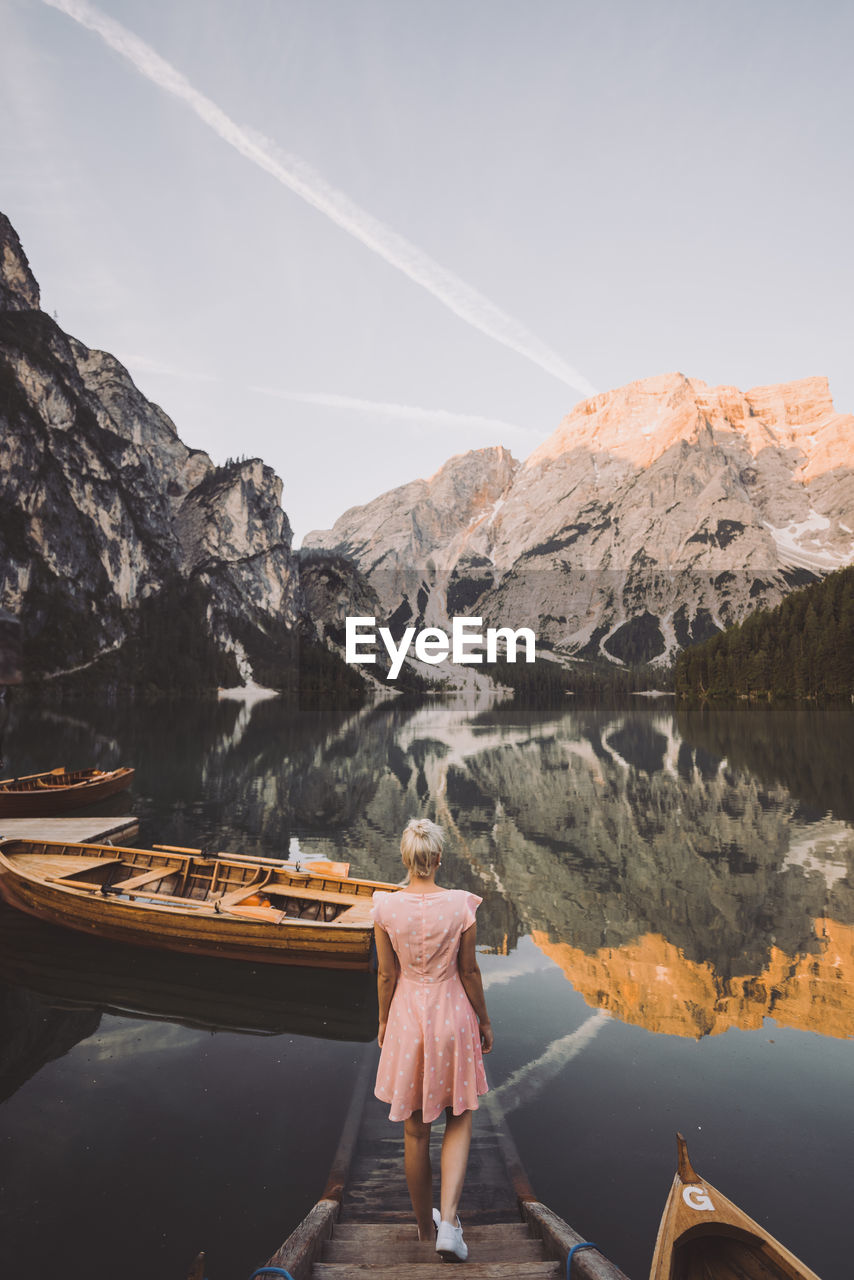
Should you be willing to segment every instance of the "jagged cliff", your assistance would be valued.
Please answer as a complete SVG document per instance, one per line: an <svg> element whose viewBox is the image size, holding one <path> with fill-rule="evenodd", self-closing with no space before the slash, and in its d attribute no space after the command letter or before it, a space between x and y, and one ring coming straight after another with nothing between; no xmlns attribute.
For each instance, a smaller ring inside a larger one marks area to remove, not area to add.
<svg viewBox="0 0 854 1280"><path fill-rule="evenodd" d="M380 496L369 504L346 511L329 531L311 531L304 540L304 546L343 555L352 560L371 582L392 625L421 624L446 625L449 615L466 613L482 593L493 586L493 563L485 549L489 546L492 522L521 465L501 446L454 456L429 480L418 480Z"/></svg>
<svg viewBox="0 0 854 1280"><path fill-rule="evenodd" d="M139 392L125 368L111 355L86 348L39 309L39 289L10 221L0 217L0 605L23 621L25 674L32 678L86 666L108 654L119 654L106 664L114 675L148 657L158 645L177 660L192 641L200 683L232 683L249 676L259 660L269 669L292 655L303 608L289 522L281 506L282 481L257 458L216 466L205 452L186 447L168 416ZM322 592L314 591L314 606L322 611L326 602Z"/></svg>
<svg viewBox="0 0 854 1280"><path fill-rule="evenodd" d="M835 413L826 379L816 378L743 392L672 374L640 381L582 402L520 467L502 450L482 450L450 460L432 480L403 487L344 514L330 531L310 533L305 543L351 555L377 589L388 612L434 621L453 613L481 614L493 625L534 626L540 644L562 655L604 656L617 661L659 659L764 605L776 603L791 587L854 559L854 416Z"/></svg>

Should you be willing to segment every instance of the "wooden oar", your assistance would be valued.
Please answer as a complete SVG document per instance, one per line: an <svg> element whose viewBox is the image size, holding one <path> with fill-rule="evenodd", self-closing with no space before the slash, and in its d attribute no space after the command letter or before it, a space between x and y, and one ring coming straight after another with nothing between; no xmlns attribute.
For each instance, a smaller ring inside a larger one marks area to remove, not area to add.
<svg viewBox="0 0 854 1280"><path fill-rule="evenodd" d="M204 857L213 859L226 858L239 864L247 863L275 867L285 868L292 874L308 876L324 873L311 870L311 863L300 866L285 859L275 859L261 856L223 851L206 851L200 848L190 848L174 846L163 844L152 844L152 849L159 851L165 851Z"/></svg>

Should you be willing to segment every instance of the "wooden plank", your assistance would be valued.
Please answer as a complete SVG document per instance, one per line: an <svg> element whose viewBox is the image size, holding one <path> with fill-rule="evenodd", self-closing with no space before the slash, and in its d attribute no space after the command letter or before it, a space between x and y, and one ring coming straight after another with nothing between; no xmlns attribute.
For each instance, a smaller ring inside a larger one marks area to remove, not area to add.
<svg viewBox="0 0 854 1280"><path fill-rule="evenodd" d="M11 839L28 839L55 842L99 842L114 838L130 839L138 834L138 820L135 816L100 817L39 818L0 818L0 837Z"/></svg>
<svg viewBox="0 0 854 1280"><path fill-rule="evenodd" d="M244 899L264 890L266 886L261 882L256 881L243 884L238 888L222 894L217 900L220 910L227 910L238 904Z"/></svg>
<svg viewBox="0 0 854 1280"><path fill-rule="evenodd" d="M113 891L127 892L171 875L180 870L180 864L176 864L152 869L128 879L113 883L111 887Z"/></svg>
<svg viewBox="0 0 854 1280"><path fill-rule="evenodd" d="M447 1264L434 1253L436 1262L398 1263L391 1260L387 1265L316 1262L311 1273L312 1280L350 1280L355 1277L373 1277L377 1280L448 1280ZM465 1280L564 1280L566 1270L555 1261L492 1262L477 1262L470 1256L465 1265ZM294 1273L294 1280L302 1280Z"/></svg>
<svg viewBox="0 0 854 1280"><path fill-rule="evenodd" d="M543 1240L548 1255L561 1260L564 1269L569 1252L574 1245L584 1242L584 1238L571 1228L564 1220L538 1201L524 1201L521 1206L523 1215L534 1235ZM574 1255L572 1264L573 1280L628 1280L623 1272L613 1263L601 1254L597 1248L581 1250Z"/></svg>
<svg viewBox="0 0 854 1280"><path fill-rule="evenodd" d="M499 1207L493 1210L485 1207L476 1207L470 1203L461 1207L466 1211L462 1214L464 1230L474 1225L486 1225L494 1223L512 1223L516 1214L514 1210ZM415 1221L411 1204L404 1193L396 1197L389 1196L389 1205L382 1213L382 1222L389 1224L411 1224ZM351 1223L366 1225L376 1221L376 1210L373 1205L360 1205L354 1196L342 1209ZM438 1178L436 1184L438 1192Z"/></svg>
<svg viewBox="0 0 854 1280"><path fill-rule="evenodd" d="M228 906L229 914L269 923L282 923L288 920L296 919L298 917L287 917L285 912L272 907L250 906L245 906L238 903Z"/></svg>
<svg viewBox="0 0 854 1280"><path fill-rule="evenodd" d="M307 1280L312 1273L312 1268L325 1242L331 1236L340 1205L338 1200L324 1200L317 1203L265 1265L272 1267L279 1267L289 1271L294 1280Z"/></svg>
<svg viewBox="0 0 854 1280"><path fill-rule="evenodd" d="M400 1262L436 1262L434 1241L417 1241L414 1225L405 1239L397 1238L391 1246L379 1240L363 1241L359 1239L339 1240L336 1232L324 1246L321 1261L325 1263L382 1263L390 1258ZM493 1236L494 1228L481 1228L482 1235L476 1242L470 1231L464 1229L464 1237L472 1259L478 1262L528 1262L547 1261L542 1242L528 1237L516 1238L511 1241Z"/></svg>
<svg viewBox="0 0 854 1280"><path fill-rule="evenodd" d="M101 890L101 883L74 878L75 871L68 875L52 875L33 869L36 875L41 875L45 883L54 884L65 888L89 890L89 892ZM122 858L108 859L103 858L97 860L94 867L80 869L81 875L84 870L91 870L106 866L122 865Z"/></svg>
<svg viewBox="0 0 854 1280"><path fill-rule="evenodd" d="M335 1224L333 1240L345 1242L364 1240L370 1246L377 1241L389 1248L395 1248L400 1241L411 1240L415 1229L410 1210L410 1224L382 1223L368 1223L340 1220ZM509 1223L474 1224L464 1226L465 1239L468 1243L494 1239L510 1244L515 1241L531 1239L529 1227L520 1221Z"/></svg>
<svg viewBox="0 0 854 1280"><path fill-rule="evenodd" d="M269 897L284 897L320 903L353 907L356 894L322 890L312 889L295 884L282 884L277 881L263 885L263 892ZM367 899L367 908L371 910L371 902Z"/></svg>
<svg viewBox="0 0 854 1280"><path fill-rule="evenodd" d="M67 856L45 853L47 854L20 854L13 857L14 864L27 872L59 879L66 879L80 873L117 862L121 862L120 858L113 857L108 859L95 856Z"/></svg>
<svg viewBox="0 0 854 1280"><path fill-rule="evenodd" d="M49 884L60 886L60 887L86 891L90 893L99 893L101 889L100 883L90 881L69 879L56 876L45 876L44 881Z"/></svg>
<svg viewBox="0 0 854 1280"><path fill-rule="evenodd" d="M372 904L370 900L366 900L344 909L335 919L340 923L361 923L370 922L372 909Z"/></svg>

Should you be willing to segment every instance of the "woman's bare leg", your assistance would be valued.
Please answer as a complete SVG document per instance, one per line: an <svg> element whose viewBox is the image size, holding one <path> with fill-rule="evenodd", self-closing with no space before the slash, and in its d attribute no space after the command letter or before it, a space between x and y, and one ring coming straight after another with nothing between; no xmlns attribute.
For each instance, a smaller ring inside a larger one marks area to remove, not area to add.
<svg viewBox="0 0 854 1280"><path fill-rule="evenodd" d="M435 1237L432 1213L432 1173L429 1148L431 1125L423 1122L421 1110L414 1112L404 1122L405 1150L405 1169L407 1184L418 1227L418 1240L431 1240Z"/></svg>
<svg viewBox="0 0 854 1280"><path fill-rule="evenodd" d="M456 1223L458 1206L466 1174L472 1130L472 1111L468 1110L458 1115L453 1115L451 1108L446 1108L446 1124L441 1153L441 1217L444 1222Z"/></svg>

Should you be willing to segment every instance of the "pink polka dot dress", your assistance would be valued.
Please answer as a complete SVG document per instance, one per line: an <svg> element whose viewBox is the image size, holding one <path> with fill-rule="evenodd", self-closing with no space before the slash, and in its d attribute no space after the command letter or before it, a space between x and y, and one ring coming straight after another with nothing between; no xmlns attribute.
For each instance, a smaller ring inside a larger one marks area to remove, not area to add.
<svg viewBox="0 0 854 1280"><path fill-rule="evenodd" d="M455 1114L478 1108L478 1096L487 1092L478 1021L458 973L458 953L462 933L473 924L482 898L462 890L438 890L429 893L377 892L373 898L373 919L389 936L401 968L392 999L377 1075L375 1095L390 1105L389 1120L400 1122L419 1109L425 1123L432 1123L449 1105Z"/></svg>

